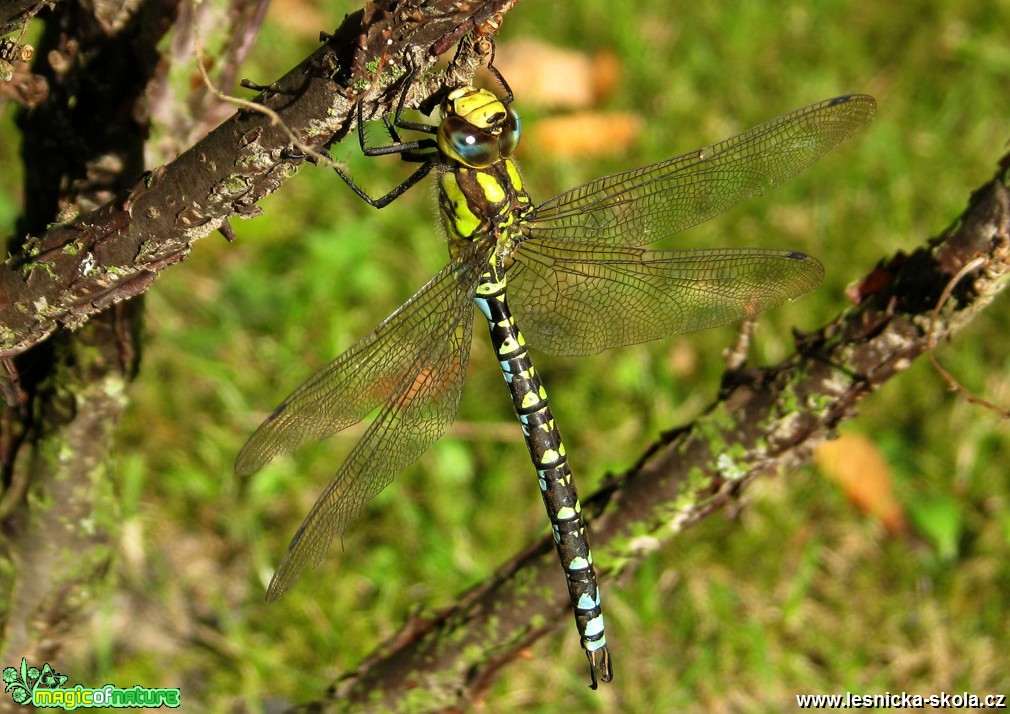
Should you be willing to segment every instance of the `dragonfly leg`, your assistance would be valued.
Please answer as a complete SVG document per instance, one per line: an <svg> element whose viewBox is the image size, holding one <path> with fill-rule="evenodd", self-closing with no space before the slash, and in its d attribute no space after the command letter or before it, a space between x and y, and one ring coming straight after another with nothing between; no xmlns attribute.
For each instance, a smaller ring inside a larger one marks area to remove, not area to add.
<svg viewBox="0 0 1010 714"><path fill-rule="evenodd" d="M421 164L409 177L386 194L378 198L373 198L366 193L353 181L349 175L337 166L333 166L334 170L349 187L364 201L375 208L383 208L391 203L415 185L429 173L438 160L437 143L434 138L425 138L409 142L402 142L396 128L434 133L438 128L420 123L402 121L400 117L411 81L409 77L401 94L392 123L387 116L382 117L384 125L394 143L382 146L368 147L366 143L362 103L358 102L357 113L357 121L359 145L364 155L372 157L399 154L402 160Z"/></svg>
<svg viewBox="0 0 1010 714"><path fill-rule="evenodd" d="M403 182L386 194L378 198L372 198L356 185L349 175L335 165L333 169L357 195L370 205L376 208L382 208L388 205L416 184L428 174L434 165L435 161L428 161L423 164Z"/></svg>

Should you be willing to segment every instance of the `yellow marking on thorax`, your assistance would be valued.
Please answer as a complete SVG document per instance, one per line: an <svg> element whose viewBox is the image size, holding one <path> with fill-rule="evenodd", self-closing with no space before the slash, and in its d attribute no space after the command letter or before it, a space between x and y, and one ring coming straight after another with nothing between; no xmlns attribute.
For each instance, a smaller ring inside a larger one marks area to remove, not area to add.
<svg viewBox="0 0 1010 714"><path fill-rule="evenodd" d="M497 204L503 201L506 197L506 193L500 183L495 177L488 173L483 171L478 171L476 174L477 181L484 193L486 200L492 204Z"/></svg>
<svg viewBox="0 0 1010 714"><path fill-rule="evenodd" d="M523 188L522 180L515 163L512 159L506 158L505 161L506 172L512 185L516 192L521 192Z"/></svg>
<svg viewBox="0 0 1010 714"><path fill-rule="evenodd" d="M440 178L442 192L448 198L449 206L443 208L443 218L446 225L446 229L464 238L470 238L475 233L481 222L480 218L471 210L454 174L446 171Z"/></svg>

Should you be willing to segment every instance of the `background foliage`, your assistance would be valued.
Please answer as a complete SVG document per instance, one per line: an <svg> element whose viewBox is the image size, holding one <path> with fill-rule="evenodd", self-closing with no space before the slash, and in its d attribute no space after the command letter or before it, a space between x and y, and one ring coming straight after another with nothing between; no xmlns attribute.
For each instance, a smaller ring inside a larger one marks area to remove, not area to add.
<svg viewBox="0 0 1010 714"><path fill-rule="evenodd" d="M83 683L182 687L184 700L211 712L312 697L389 635L417 608L443 606L547 527L525 450L483 330L478 327L462 409L452 431L379 497L326 562L277 603L266 608L261 594L292 533L360 431L306 448L241 484L230 469L243 440L290 390L385 317L445 263L430 193L416 189L382 212L367 207L329 171L308 167L263 205L264 217L234 225L239 241L204 240L186 263L167 272L147 297L147 350L118 448L122 532L114 598L57 668ZM1010 608L1010 432L996 416L956 398L924 360L865 403L860 418L842 428L851 445L842 462L870 453L862 480L874 485L859 507L828 461L756 484L736 518L716 516L647 561L628 582L604 584L616 682L594 694L585 687L584 663L571 623L530 650L528 661L506 669L486 697L490 711L753 711L791 707L795 692L1010 692L1007 612ZM785 246L817 255L828 269L820 290L761 319L752 359L773 362L791 350L790 328L814 329L848 304L844 290L883 257L941 231L963 208L969 191L989 178L1010 134L1010 4L1002 2L715 4L587 0L579 3L526 2L507 17L499 43L534 39L576 52L614 57L621 81L589 109L630 114L642 128L632 141L612 138L610 154L528 152L520 157L529 189L541 199L599 175L689 151L821 98L853 91L873 93L880 103L876 122L800 178L672 241L678 246ZM609 471L622 470L664 429L689 421L714 397L732 327L576 360L537 355L584 494ZM354 3L275 1L245 76L267 83L310 52L320 28L333 28ZM940 355L967 386L1002 404L1010 403L1010 309L997 303ZM374 195L392 186L406 171L394 160L367 160L350 141L333 152ZM0 225L12 227L18 202L16 145L0 142ZM549 109L516 83L516 105L529 131L565 112L578 123L580 110ZM873 504L892 498L891 517L874 516ZM538 62L535 44L508 61ZM8 108L1 135L15 136Z"/></svg>

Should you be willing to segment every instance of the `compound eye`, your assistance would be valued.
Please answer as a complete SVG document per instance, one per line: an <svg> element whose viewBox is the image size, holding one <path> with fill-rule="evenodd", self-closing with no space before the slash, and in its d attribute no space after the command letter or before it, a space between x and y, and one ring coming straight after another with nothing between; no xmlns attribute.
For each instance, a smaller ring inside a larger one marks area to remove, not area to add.
<svg viewBox="0 0 1010 714"><path fill-rule="evenodd" d="M518 114L510 107L508 107L506 117L501 124L501 133L499 139L499 151L501 156L506 157L511 156L516 149L519 142L521 131L521 123Z"/></svg>
<svg viewBox="0 0 1010 714"><path fill-rule="evenodd" d="M499 137L481 131L460 117L450 116L443 120L439 127L437 140L439 148L446 156L472 168L486 168L499 159Z"/></svg>

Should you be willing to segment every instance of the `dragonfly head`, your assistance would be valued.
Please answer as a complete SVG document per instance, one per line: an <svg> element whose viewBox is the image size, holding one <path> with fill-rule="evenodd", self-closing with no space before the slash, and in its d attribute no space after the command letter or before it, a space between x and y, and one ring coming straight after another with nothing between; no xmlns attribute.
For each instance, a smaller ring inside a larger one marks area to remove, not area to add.
<svg viewBox="0 0 1010 714"><path fill-rule="evenodd" d="M445 156L466 166L479 169L488 167L500 159L508 157L515 151L520 136L520 123L518 115L512 108L489 91L472 87L463 87L454 90L448 94L442 104L442 120L437 133L438 148Z"/></svg>

